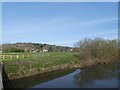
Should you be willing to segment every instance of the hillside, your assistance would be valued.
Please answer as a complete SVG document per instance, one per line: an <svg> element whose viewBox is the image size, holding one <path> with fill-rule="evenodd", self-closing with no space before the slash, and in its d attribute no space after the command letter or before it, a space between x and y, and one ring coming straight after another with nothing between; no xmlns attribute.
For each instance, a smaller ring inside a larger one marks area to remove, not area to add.
<svg viewBox="0 0 120 90"><path fill-rule="evenodd" d="M2 51L5 52L12 52L13 51L18 52L16 51L20 52L18 51L29 52L43 52L43 50L45 50L49 52L67 52L72 50L72 48L71 47L63 46L59 46L47 44L35 43L17 43L13 44L3 44L2 47Z"/></svg>

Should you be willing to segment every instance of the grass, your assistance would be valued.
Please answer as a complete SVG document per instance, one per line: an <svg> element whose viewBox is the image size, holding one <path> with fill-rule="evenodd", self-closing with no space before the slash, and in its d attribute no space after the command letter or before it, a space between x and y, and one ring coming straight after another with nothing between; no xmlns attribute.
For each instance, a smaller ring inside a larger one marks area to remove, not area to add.
<svg viewBox="0 0 120 90"><path fill-rule="evenodd" d="M5 70L7 74L10 79L19 78L19 77L28 76L34 74L41 73L45 71L48 71L53 70L59 68L63 67L61 68L63 68L67 66L68 65L72 65L78 63L78 61L79 61L77 57L74 56L74 53L70 52L46 52L44 53L15 53L11 55L13 55L12 59L8 58L10 59L4 59L3 62L5 65ZM29 57L26 57L22 58L22 55L26 55L25 56L29 55ZM14 55L16 55L17 54L20 58L17 59ZM4 55L6 55L5 52ZM7 54L8 56L8 53Z"/></svg>
<svg viewBox="0 0 120 90"><path fill-rule="evenodd" d="M78 68L87 67L92 65L103 64L111 62L110 60L107 60L107 61L103 59L104 60L96 60L98 59L90 60L92 59L84 60L80 60L77 56L76 58L76 53L70 52L46 52L44 53L13 53L15 54L7 53L3 53L3 55L12 55L12 60L11 58L7 58L3 60L3 62L5 66L5 70L9 78L10 79L14 79L23 77L37 74L41 74L47 72L56 71L54 70L59 70L67 68L74 68L72 67ZM20 56L18 57L20 58L16 58L16 55ZM21 56L24 55L24 58ZM28 56L29 54L29 58ZM113 61L115 60L111 60Z"/></svg>

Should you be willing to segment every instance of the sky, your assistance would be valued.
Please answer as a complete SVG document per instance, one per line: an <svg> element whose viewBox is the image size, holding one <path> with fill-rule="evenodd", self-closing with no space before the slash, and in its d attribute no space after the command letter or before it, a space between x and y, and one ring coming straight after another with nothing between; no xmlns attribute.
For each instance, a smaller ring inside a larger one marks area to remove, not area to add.
<svg viewBox="0 0 120 90"><path fill-rule="evenodd" d="M2 3L2 42L5 43L27 42L42 43L46 43L54 45L69 46L73 47L75 43L86 38L93 38L98 37L108 39L116 39L118 36L118 8L118 3L116 2L88 2L82 3L84 2L74 3L70 2L72 3L66 2L68 3L63 2L59 3L52 2L46 3L40 2L34 3L36 2L15 2L6 2Z"/></svg>
<svg viewBox="0 0 120 90"><path fill-rule="evenodd" d="M2 2L119 2L119 0L2 0Z"/></svg>

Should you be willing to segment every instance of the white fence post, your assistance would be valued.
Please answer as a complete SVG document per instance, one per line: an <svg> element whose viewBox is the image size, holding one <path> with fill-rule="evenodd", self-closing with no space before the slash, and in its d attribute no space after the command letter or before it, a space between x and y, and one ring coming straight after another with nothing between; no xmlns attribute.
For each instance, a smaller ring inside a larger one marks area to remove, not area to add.
<svg viewBox="0 0 120 90"><path fill-rule="evenodd" d="M17 59L19 58L18 54L17 57L16 55Z"/></svg>
<svg viewBox="0 0 120 90"><path fill-rule="evenodd" d="M5 57L3 54L3 59L4 61Z"/></svg>
<svg viewBox="0 0 120 90"><path fill-rule="evenodd" d="M12 59L12 55L10 55L10 59Z"/></svg>

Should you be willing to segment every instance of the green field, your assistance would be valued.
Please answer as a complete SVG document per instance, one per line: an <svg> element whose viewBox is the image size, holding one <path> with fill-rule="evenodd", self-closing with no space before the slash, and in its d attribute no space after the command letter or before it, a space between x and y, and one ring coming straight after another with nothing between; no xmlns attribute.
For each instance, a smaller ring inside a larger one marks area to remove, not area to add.
<svg viewBox="0 0 120 90"><path fill-rule="evenodd" d="M0 58L1 58L5 66L5 70L7 74L10 79L18 78L22 77L36 74L41 73L57 70L67 68L71 68L75 67L79 68L86 67L93 65L110 63L118 60L118 41L116 40L105 40L100 38L96 38L94 39L85 39L77 43L78 47L79 48L75 48L74 51L70 52L71 51L67 52L35 52L37 53L32 52L24 53L26 52L12 53L13 52L17 52L15 51L17 50L12 48L13 51L11 53L5 52L7 53L2 53L2 56L0 53Z"/></svg>
<svg viewBox="0 0 120 90"><path fill-rule="evenodd" d="M7 57L6 57L2 60L5 65L5 70L7 74L10 79L17 78L25 76L28 76L34 74L41 73L45 71L49 71L59 68L63 68L68 66L69 65L73 65L78 63L79 61L77 57L75 57L75 53L69 52L46 52L44 53L3 53L3 55L7 55ZM24 58L23 56L24 54ZM10 58L11 57L13 58Z"/></svg>
<svg viewBox="0 0 120 90"><path fill-rule="evenodd" d="M41 53L43 52L39 53L41 52L38 53L2 53L1 58L2 58L2 62L3 62L5 66L5 70L9 78L10 79L14 79L23 77L32 75L36 74L40 74L49 72L57 70L57 71L62 69L69 68L78 68L87 67L93 65L101 64L110 63L117 60L113 59L109 59L109 60L94 58L95 59L86 58L88 59L83 59L81 60L78 55L80 55L74 52L47 52Z"/></svg>

